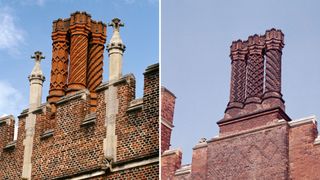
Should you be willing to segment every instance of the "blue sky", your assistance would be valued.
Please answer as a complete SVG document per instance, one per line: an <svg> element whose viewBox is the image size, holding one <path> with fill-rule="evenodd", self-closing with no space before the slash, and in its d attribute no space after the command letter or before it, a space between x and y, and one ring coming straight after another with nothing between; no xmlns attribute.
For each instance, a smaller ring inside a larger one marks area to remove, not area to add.
<svg viewBox="0 0 320 180"><path fill-rule="evenodd" d="M158 10L159 6L157 0L51 0L0 0L0 87L0 116L4 114L13 114L16 116L28 105L29 89L29 83L27 78L32 69L34 62L30 57L36 50L42 51L46 59L42 61L41 65L46 78L43 90L43 102L45 102L49 88L51 63L52 43L51 37L52 25L52 21L61 18L68 18L72 12L79 11L85 11L92 15L92 19L108 23L115 17L119 18L126 24L121 30L122 38L127 48L124 55L123 66L123 74L134 73L137 81L137 96L141 98L143 91L143 72L147 66L158 62L159 57L158 48L159 20ZM104 52L104 81L108 80L108 58L107 51ZM108 28L107 31L107 42L111 39L112 28Z"/></svg>
<svg viewBox="0 0 320 180"><path fill-rule="evenodd" d="M211 138L218 135L218 127L215 123L222 118L229 98L230 78L230 60L229 55L231 42L238 39L246 40L249 35L258 34L264 34L266 30L273 27L281 29L285 35L285 45L282 58L282 91L286 105L286 112L293 119L314 115L320 118L320 59L319 55L320 43L320 20L319 1L265 0L246 0L242 1L232 0L223 1L201 0L197 1L191 0L162 0L162 56L161 67L162 84L172 91L177 96L172 137L172 148L182 147L183 153L183 163L191 163L192 149L201 137Z"/></svg>

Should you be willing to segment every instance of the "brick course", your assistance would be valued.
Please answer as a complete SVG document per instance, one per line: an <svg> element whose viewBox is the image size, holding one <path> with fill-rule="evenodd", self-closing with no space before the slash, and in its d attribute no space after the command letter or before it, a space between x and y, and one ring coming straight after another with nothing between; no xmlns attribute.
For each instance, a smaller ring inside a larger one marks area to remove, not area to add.
<svg viewBox="0 0 320 180"><path fill-rule="evenodd" d="M159 175L159 92L159 63L148 67L144 73L144 91L142 99L135 99L135 77L131 74L125 75L115 82L100 83L102 69L98 69L99 72L96 78L93 75L90 82L100 84L95 90L84 88L64 96L60 96L52 101L45 103L31 112L26 108L19 117L19 123L18 136L15 144L12 145L14 123L0 123L0 179L22 179L22 173L23 155L25 150L23 141L26 137L25 123L28 116L32 113L36 116L31 159L32 166L31 175L31 179L62 179L78 177L86 177L90 179L158 179ZM104 138L105 140L107 132L106 123L106 109L107 107L105 94L111 86L117 87L115 95L119 100L118 113L115 119L116 135L116 150L117 158L110 160L105 155ZM92 93L96 93L96 103L92 104ZM93 104L97 107L92 109Z"/></svg>
<svg viewBox="0 0 320 180"><path fill-rule="evenodd" d="M281 61L282 49L284 45L283 40L284 36L280 30L271 29L267 31L265 35L261 36L258 35L250 36L248 41L243 41L239 40L232 43L231 50L232 67L231 80L230 100L226 109L224 118L217 122L220 129L219 135L209 140L203 139L193 148L191 170L189 166L181 165L181 152L177 153L173 150L165 150L162 156L161 173L163 179L175 179L179 180L191 179L195 180L210 179L216 180L225 179L235 179L239 180L256 179L298 179L315 180L320 178L320 137L318 133L316 120L314 116L292 121L289 116L285 113L284 103L281 92ZM168 137L168 133L165 129L162 141L167 141ZM162 106L169 106L162 109L167 109L171 107L164 100ZM245 89L243 85L243 81L247 81ZM246 68L244 68L244 62L248 63ZM242 97L244 92L246 92L246 98Z"/></svg>

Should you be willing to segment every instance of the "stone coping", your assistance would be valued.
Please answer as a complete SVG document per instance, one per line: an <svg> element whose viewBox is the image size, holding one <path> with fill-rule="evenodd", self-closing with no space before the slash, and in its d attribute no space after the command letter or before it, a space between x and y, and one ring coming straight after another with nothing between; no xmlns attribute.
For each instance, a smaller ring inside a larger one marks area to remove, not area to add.
<svg viewBox="0 0 320 180"><path fill-rule="evenodd" d="M95 124L96 120L96 113L89 113L91 114L87 114L81 124L81 126L85 126L93 124Z"/></svg>
<svg viewBox="0 0 320 180"><path fill-rule="evenodd" d="M194 150L207 147L207 141L203 141L205 142L200 142L193 147L192 149Z"/></svg>
<svg viewBox="0 0 320 180"><path fill-rule="evenodd" d="M16 140L10 142L2 149L7 150L15 148L16 144Z"/></svg>
<svg viewBox="0 0 320 180"><path fill-rule="evenodd" d="M72 94L64 96L58 101L55 103L58 105L68 102L72 100L82 98L80 99L86 100L86 96L90 94L90 93L87 89L84 89L80 90Z"/></svg>
<svg viewBox="0 0 320 180"><path fill-rule="evenodd" d="M291 121L290 123L289 121L289 126L292 127L300 126L301 125L310 123L317 124L316 116L315 115L311 115L311 116L306 117Z"/></svg>
<svg viewBox="0 0 320 180"><path fill-rule="evenodd" d="M158 71L159 71L159 63L155 63L157 64L153 64L151 65L146 68L144 74L143 72L144 75Z"/></svg>
<svg viewBox="0 0 320 180"><path fill-rule="evenodd" d="M191 164L185 164L187 165L182 165L181 168L176 170L175 175L176 176L187 174L191 173Z"/></svg>
<svg viewBox="0 0 320 180"><path fill-rule="evenodd" d="M142 109L143 105L143 98L139 98L139 99L132 100L129 104L129 106L127 110L127 112L129 111L133 111Z"/></svg>
<svg viewBox="0 0 320 180"><path fill-rule="evenodd" d="M162 155L162 157L165 156L173 155L174 154L178 154L176 155L182 154L182 150L179 148L177 149L173 149L164 151Z"/></svg>
<svg viewBox="0 0 320 180"><path fill-rule="evenodd" d="M161 86L161 91L166 91L167 92L175 98L176 98L175 94L173 93L165 87L163 86Z"/></svg>
<svg viewBox="0 0 320 180"><path fill-rule="evenodd" d="M209 140L206 141L209 143L211 143L212 142L221 140L230 138L241 135L245 134L250 133L256 132L261 130L273 128L279 126L286 125L288 124L286 120L284 119L280 119L278 122L270 125L261 126L257 128L247 130L243 131L237 132L236 133L223 136L217 136Z"/></svg>
<svg viewBox="0 0 320 180"><path fill-rule="evenodd" d="M0 120L0 124L5 123L10 125L10 120L13 120L14 122L14 116L12 115L6 115L8 116L1 117Z"/></svg>
<svg viewBox="0 0 320 180"><path fill-rule="evenodd" d="M131 73L129 74L127 74L121 77L121 78L117 80L104 82L96 88L96 92L102 91L109 88L109 86L115 86L122 83L130 81L127 79L135 79L134 75Z"/></svg>
<svg viewBox="0 0 320 180"><path fill-rule="evenodd" d="M161 118L161 124L162 124L169 128L169 129L173 129L174 125L166 119L162 117Z"/></svg>
<svg viewBox="0 0 320 180"><path fill-rule="evenodd" d="M53 136L54 132L54 131L55 130L51 129L46 131L40 135L40 139L46 139Z"/></svg>

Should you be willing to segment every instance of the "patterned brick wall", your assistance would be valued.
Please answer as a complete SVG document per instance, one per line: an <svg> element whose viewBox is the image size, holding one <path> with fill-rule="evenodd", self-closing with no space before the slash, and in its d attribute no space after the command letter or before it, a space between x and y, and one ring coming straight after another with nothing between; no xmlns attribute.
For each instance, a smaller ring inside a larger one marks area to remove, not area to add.
<svg viewBox="0 0 320 180"><path fill-rule="evenodd" d="M320 176L320 146L319 142L315 145L315 139L318 135L316 123L312 122L307 123L303 124L290 128L289 139L289 144L290 174L290 179L318 179Z"/></svg>
<svg viewBox="0 0 320 180"><path fill-rule="evenodd" d="M147 156L158 156L159 150L159 143L158 145L159 137L159 94L159 68L158 64L149 67L146 69L144 81L144 87L143 104L141 109L131 110L133 111L127 111L128 109L129 102L133 100L134 90L133 86L129 83L124 86L120 86L119 89L118 96L120 105L119 114L119 118L118 123L116 127L116 131L118 138L117 157L117 161L124 161L140 157Z"/></svg>
<svg viewBox="0 0 320 180"><path fill-rule="evenodd" d="M264 128L260 130L234 136L218 139L208 143L208 166L207 179L229 179L233 178L240 179L288 179L288 168L289 164L288 157L288 127L285 123L274 127Z"/></svg>
<svg viewBox="0 0 320 180"><path fill-rule="evenodd" d="M174 178L175 171L181 167L182 153L180 150L170 150L164 152L161 157L161 179L164 180L169 180Z"/></svg>
<svg viewBox="0 0 320 180"><path fill-rule="evenodd" d="M176 98L173 93L172 93L167 89L163 87L161 89L161 154L166 150L168 150L170 146L171 133L173 126L173 118L174 114L175 100Z"/></svg>
<svg viewBox="0 0 320 180"><path fill-rule="evenodd" d="M131 109L135 98L135 78L131 75L125 76L125 80L114 85L118 87L117 95L119 99L119 113L116 122L116 134L118 135L117 148L117 161L112 163L111 171L107 166L104 155L103 139L106 137L106 129L105 125L106 113L105 90L98 91L97 96L97 109L95 113L90 112L90 93L86 90L82 90L72 95L62 97L56 104L56 112L53 117L51 111L51 106L47 105L43 105L33 112L36 114L36 122L32 156L32 179L64 179L68 177L76 177L90 173L100 171L105 173L92 179L117 179L121 178L134 179L140 178L145 179L157 179L159 175L159 164L157 160L159 149L158 141L159 105L159 65L153 65L146 69L145 76L145 84L143 102L139 100L141 106L135 109ZM23 152L24 148L23 143L25 128L25 122L28 111L19 119L19 132L16 144L12 149L6 150L1 149L0 158L0 179L20 179L22 174ZM95 114L96 117L93 123L85 124L86 119ZM108 82L100 86L108 86ZM0 134L2 131L2 126L1 124L0 129Z"/></svg>
<svg viewBox="0 0 320 180"><path fill-rule="evenodd" d="M34 147L32 159L33 166L32 173L32 178L40 178L42 179L56 177L61 177L101 168L103 160L103 144L102 140L105 134L104 119L97 115L96 123L92 125L84 126L81 125L88 111L89 106L87 100L80 98L67 101L63 103L58 103L56 117L55 116L56 126L53 130L53 137L41 138L40 131L36 131L34 141Z"/></svg>
<svg viewBox="0 0 320 180"><path fill-rule="evenodd" d="M18 137L16 141L16 146L11 149L6 149L6 150L2 147L1 146L0 153L0 178L3 179L20 179L22 174L23 152L24 148L23 144L23 140L25 137L25 131L24 133L25 125L25 117L19 119L19 128ZM10 139L13 140L13 139L14 138Z"/></svg>

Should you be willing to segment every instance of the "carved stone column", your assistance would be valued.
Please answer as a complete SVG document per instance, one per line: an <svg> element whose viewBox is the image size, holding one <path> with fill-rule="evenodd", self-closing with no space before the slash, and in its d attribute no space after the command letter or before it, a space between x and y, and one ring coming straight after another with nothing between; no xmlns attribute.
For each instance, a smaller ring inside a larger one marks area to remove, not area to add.
<svg viewBox="0 0 320 180"><path fill-rule="evenodd" d="M227 108L227 110L233 108L242 108L245 100L245 94L246 74L246 64L247 46L245 43L240 40L232 42L231 49L230 57L232 62L231 63L232 68L231 71L231 80L230 95L230 99Z"/></svg>
<svg viewBox="0 0 320 180"><path fill-rule="evenodd" d="M264 59L263 54L264 42L264 38L257 35L254 35L249 37L248 42L248 51L249 51L247 63L247 69L246 67L247 73L246 94L246 104L251 103L260 103L263 94L264 78Z"/></svg>
<svg viewBox="0 0 320 180"><path fill-rule="evenodd" d="M60 98L61 97L65 95L65 90L67 81L68 71L68 56L69 42L67 32L69 28L69 21L65 21L61 19L59 19L53 22L53 24L52 41L53 39L52 48L52 62L51 75L49 95L47 99L50 104L57 102Z"/></svg>
<svg viewBox="0 0 320 180"><path fill-rule="evenodd" d="M106 41L106 26L104 23L100 22L92 21L91 25L91 29L92 35L89 43L90 47L89 52L88 66L87 81L87 88L89 89L90 93L90 107L91 111L95 111L97 104L97 95L95 91L96 88L102 83L103 67L103 61L104 45Z"/></svg>
<svg viewBox="0 0 320 180"><path fill-rule="evenodd" d="M82 89L86 88L87 74L87 70L88 48L88 38L91 27L91 16L84 12L76 12L71 14L70 23L71 45L70 43L70 61L69 72L68 85L67 94L69 94Z"/></svg>

